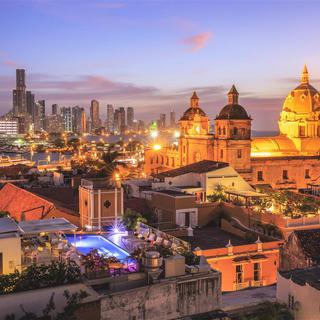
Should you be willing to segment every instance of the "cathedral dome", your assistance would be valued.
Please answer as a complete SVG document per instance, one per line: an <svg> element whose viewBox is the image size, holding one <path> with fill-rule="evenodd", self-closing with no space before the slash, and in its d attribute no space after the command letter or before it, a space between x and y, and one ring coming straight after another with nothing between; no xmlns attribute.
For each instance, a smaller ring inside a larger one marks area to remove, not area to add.
<svg viewBox="0 0 320 320"><path fill-rule="evenodd" d="M188 108L184 113L181 119L179 120L193 120L196 114L202 117L206 117L206 113L199 107L199 99L195 91L194 91L192 96L191 99L191 107Z"/></svg>
<svg viewBox="0 0 320 320"><path fill-rule="evenodd" d="M242 106L238 104L238 98L239 94L236 89L234 85L233 85L228 94L228 101L229 103L227 105L223 107L219 114L216 118L218 120L230 119L239 120L249 120L251 119L248 115L246 111Z"/></svg>
<svg viewBox="0 0 320 320"><path fill-rule="evenodd" d="M309 76L308 71L305 65L301 77L301 82L299 86L292 90L286 98L283 105L283 111L288 112L292 112L297 114L310 113L314 111L320 111L320 94L313 86L309 84Z"/></svg>

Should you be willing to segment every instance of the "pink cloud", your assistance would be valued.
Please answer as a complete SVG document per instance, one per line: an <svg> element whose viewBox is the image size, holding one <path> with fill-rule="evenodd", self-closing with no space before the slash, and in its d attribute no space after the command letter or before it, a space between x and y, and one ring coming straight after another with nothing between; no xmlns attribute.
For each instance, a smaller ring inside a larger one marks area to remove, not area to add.
<svg viewBox="0 0 320 320"><path fill-rule="evenodd" d="M205 47L208 42L212 36L212 32L203 32L196 35L186 38L182 40L182 44L186 45L189 51L195 52L200 50Z"/></svg>
<svg viewBox="0 0 320 320"><path fill-rule="evenodd" d="M17 68L19 64L15 61L10 59L7 59L3 61L3 65L7 66L8 67Z"/></svg>

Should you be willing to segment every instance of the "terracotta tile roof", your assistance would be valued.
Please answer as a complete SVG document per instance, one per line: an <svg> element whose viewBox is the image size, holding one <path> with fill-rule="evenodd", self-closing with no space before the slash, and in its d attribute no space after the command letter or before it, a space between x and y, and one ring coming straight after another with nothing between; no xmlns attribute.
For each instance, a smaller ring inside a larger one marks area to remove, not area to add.
<svg viewBox="0 0 320 320"><path fill-rule="evenodd" d="M298 230L294 231L295 237L296 235L297 240L300 244L302 250L304 251L305 255L314 261L318 263L320 263L320 229L311 229L307 230Z"/></svg>
<svg viewBox="0 0 320 320"><path fill-rule="evenodd" d="M6 183L0 191L0 210L9 212L11 217L12 217L18 221L22 221L21 216L23 215L25 220L32 220L41 219L45 217L50 211L54 209L54 204L40 197L39 197L28 191L20 188L10 183Z"/></svg>
<svg viewBox="0 0 320 320"><path fill-rule="evenodd" d="M175 169L160 173L154 176L156 178L163 179L161 178L170 177L174 177L189 173L205 173L217 170L223 168L227 167L230 165L227 163L208 160L204 160L199 162L198 162L188 165Z"/></svg>

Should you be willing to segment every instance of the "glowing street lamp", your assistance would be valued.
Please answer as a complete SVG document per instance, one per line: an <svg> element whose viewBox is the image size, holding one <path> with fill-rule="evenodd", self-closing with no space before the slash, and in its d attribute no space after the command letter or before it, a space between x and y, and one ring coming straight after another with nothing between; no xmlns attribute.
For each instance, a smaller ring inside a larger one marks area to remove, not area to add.
<svg viewBox="0 0 320 320"><path fill-rule="evenodd" d="M159 144L155 144L154 146L153 144L153 149L154 151L158 151L162 149L162 146Z"/></svg>
<svg viewBox="0 0 320 320"><path fill-rule="evenodd" d="M151 131L150 135L153 139L157 138L159 134L158 131Z"/></svg>
<svg viewBox="0 0 320 320"><path fill-rule="evenodd" d="M179 138L180 136L180 132L177 130L175 130L174 133L174 138Z"/></svg>

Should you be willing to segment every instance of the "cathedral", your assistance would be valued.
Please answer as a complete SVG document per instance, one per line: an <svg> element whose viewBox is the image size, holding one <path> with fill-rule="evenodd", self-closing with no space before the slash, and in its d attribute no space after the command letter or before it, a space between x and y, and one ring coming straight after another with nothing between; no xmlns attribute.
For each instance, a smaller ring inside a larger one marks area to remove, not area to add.
<svg viewBox="0 0 320 320"><path fill-rule="evenodd" d="M251 137L251 127L252 119L243 106L239 105L239 94L234 85L227 94L227 103L221 110L214 121L214 133L210 132L210 121L206 114L200 106L199 98L194 91L190 101L190 106L184 113L179 122L180 135L178 145L163 146L160 150L147 149L145 153L145 174L150 175L193 163L203 160L211 160L229 163L235 169L252 185L269 185L277 189L294 189L304 188L309 184L317 184L320 174L320 96L318 91L310 84L308 71L305 65L302 73L300 84L290 92L284 101L279 121L279 135L270 137Z"/></svg>

